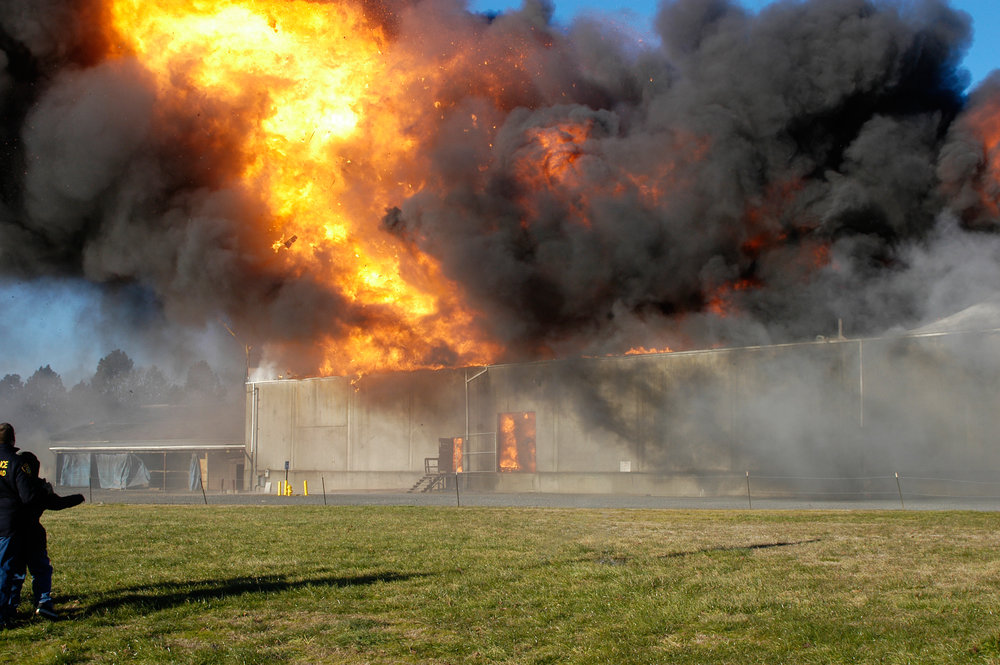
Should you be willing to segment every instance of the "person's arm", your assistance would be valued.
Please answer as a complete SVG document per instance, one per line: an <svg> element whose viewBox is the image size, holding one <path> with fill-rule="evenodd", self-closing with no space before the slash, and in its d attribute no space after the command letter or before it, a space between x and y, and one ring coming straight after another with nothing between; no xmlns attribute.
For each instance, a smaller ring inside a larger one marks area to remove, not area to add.
<svg viewBox="0 0 1000 665"><path fill-rule="evenodd" d="M49 494L46 500L46 510L61 510L73 507L84 502L85 498L83 494L74 494L63 496L55 494Z"/></svg>

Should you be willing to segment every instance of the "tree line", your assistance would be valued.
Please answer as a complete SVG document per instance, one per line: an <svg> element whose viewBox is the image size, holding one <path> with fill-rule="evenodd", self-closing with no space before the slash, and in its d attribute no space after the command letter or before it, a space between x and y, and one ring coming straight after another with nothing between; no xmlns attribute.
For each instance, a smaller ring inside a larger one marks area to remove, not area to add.
<svg viewBox="0 0 1000 665"><path fill-rule="evenodd" d="M99 360L94 376L67 389L58 373L48 365L41 367L24 381L19 374L6 374L0 381L0 420L17 423L18 430L41 430L53 433L81 423L110 418L127 411L149 405L224 404L235 398L226 389L219 377L204 360L196 362L188 368L183 386L173 382L157 366L137 367L124 350L116 349Z"/></svg>

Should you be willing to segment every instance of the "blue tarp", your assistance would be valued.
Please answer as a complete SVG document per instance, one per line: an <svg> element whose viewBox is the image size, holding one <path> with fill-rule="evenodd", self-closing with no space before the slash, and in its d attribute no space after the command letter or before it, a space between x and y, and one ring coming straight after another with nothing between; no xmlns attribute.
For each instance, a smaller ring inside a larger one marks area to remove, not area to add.
<svg viewBox="0 0 1000 665"><path fill-rule="evenodd" d="M200 457L196 454L192 454L191 459L189 473L189 490L193 491L195 490L204 489L202 485L202 479Z"/></svg>
<svg viewBox="0 0 1000 665"><path fill-rule="evenodd" d="M90 485L91 467L91 457L90 453L81 453L77 454L63 454L61 467L59 475L59 483L64 486L73 487L87 487Z"/></svg>
<svg viewBox="0 0 1000 665"><path fill-rule="evenodd" d="M131 453L123 453L105 454L93 455L97 468L100 487L106 489L125 489L131 487L148 487L150 479L150 474L146 466L139 457Z"/></svg>

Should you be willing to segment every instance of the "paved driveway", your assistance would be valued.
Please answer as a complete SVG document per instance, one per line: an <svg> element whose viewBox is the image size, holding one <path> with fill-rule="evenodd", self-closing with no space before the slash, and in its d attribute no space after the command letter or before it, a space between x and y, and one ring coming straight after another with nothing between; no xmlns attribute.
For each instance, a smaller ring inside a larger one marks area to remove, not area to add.
<svg viewBox="0 0 1000 665"><path fill-rule="evenodd" d="M252 493L165 493L153 490L81 490L89 501L99 503L249 505L369 505L495 507L579 508L747 510L961 510L1000 511L1000 497L903 497L902 506L899 498L820 500L805 498L754 498L751 505L745 497L677 497L589 494L499 493L438 491L426 493L386 492L339 492L285 497ZM60 488L60 493L68 493L67 488Z"/></svg>

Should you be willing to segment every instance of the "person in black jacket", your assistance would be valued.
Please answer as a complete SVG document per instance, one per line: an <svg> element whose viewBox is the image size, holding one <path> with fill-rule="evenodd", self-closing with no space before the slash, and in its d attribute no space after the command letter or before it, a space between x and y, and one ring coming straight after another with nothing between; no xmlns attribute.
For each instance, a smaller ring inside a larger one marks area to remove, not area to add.
<svg viewBox="0 0 1000 665"><path fill-rule="evenodd" d="M18 454L19 461L29 467L31 473L44 490L32 503L28 504L16 527L21 543L21 554L14 566L14 588L11 601L15 608L19 605L21 591L27 571L31 573L32 581L33 602L36 615L52 620L59 619L51 595L51 587L53 570L47 551L47 532L40 522L40 517L45 510L60 510L78 505L84 501L84 496L80 494L62 496L55 494L51 484L39 476L40 464L38 459L32 452L24 451Z"/></svg>
<svg viewBox="0 0 1000 665"><path fill-rule="evenodd" d="M21 554L21 536L16 527L24 512L26 506L37 500L43 490L27 463L18 459L17 454L15 430L10 423L0 423L0 627L5 627L16 615L15 597L16 571Z"/></svg>

